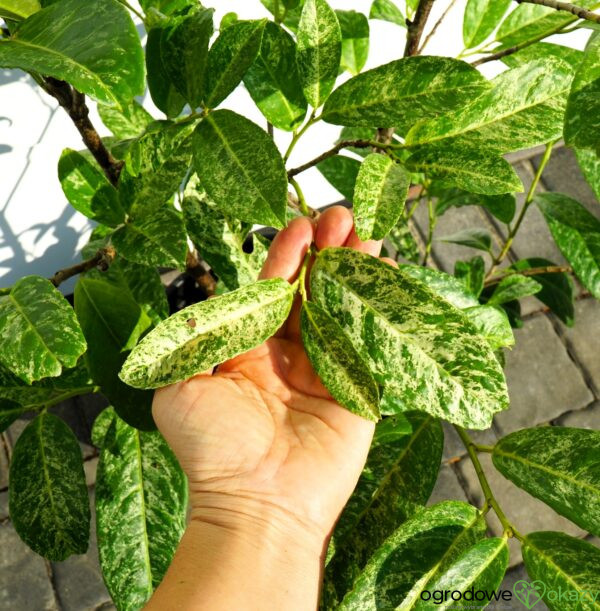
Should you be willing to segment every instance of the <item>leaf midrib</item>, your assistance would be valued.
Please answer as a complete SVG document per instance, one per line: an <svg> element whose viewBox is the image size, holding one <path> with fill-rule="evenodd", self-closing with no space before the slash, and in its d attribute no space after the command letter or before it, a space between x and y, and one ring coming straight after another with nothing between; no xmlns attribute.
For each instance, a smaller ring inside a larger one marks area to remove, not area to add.
<svg viewBox="0 0 600 611"><path fill-rule="evenodd" d="M139 480L138 493L140 500L140 509L143 525L143 537L142 546L143 544L144 566L148 580L148 591L150 595L153 590L153 579L148 532L148 523L144 485L144 477L142 465L141 438L140 440L141 433L138 430L132 429L134 432L136 457L137 461L136 468Z"/></svg>

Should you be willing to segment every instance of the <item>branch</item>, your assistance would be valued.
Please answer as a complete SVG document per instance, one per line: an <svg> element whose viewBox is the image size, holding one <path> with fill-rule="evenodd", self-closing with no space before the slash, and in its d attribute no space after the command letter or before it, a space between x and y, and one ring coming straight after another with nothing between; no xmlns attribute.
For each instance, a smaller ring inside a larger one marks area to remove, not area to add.
<svg viewBox="0 0 600 611"><path fill-rule="evenodd" d="M74 276L85 272L97 267L103 271L107 270L117 254L113 247L109 246L99 250L93 257L87 260L68 268L58 271L49 279L52 284L57 287L68 279Z"/></svg>
<svg viewBox="0 0 600 611"><path fill-rule="evenodd" d="M556 10L569 12L570 13L581 19L588 20L596 23L600 23L600 15L584 8L570 3L558 0L515 0L518 4L527 3L545 6Z"/></svg>
<svg viewBox="0 0 600 611"><path fill-rule="evenodd" d="M49 77L44 77L39 83L46 92L57 100L60 106L64 108L81 134L83 141L98 163L113 186L117 186L123 162L115 159L105 146L101 138L89 118L89 110L85 102L85 96L73 88L68 83Z"/></svg>
<svg viewBox="0 0 600 611"><path fill-rule="evenodd" d="M419 50L420 41L428 18L435 0L420 0L415 16L413 21L407 21L407 39L404 53L404 57L414 56L418 54Z"/></svg>
<svg viewBox="0 0 600 611"><path fill-rule="evenodd" d="M191 276L192 276L198 285L205 293L207 297L214 295L216 290L216 282L208 270L203 266L201 261L197 256L195 252L188 251L186 258L186 272Z"/></svg>
<svg viewBox="0 0 600 611"><path fill-rule="evenodd" d="M533 276L552 273L570 273L573 271L571 266L567 265L552 265L550 266L537 267L523 270L510 270L506 273L490 278L485 282L485 287L487 287L498 283L507 277L514 275L529 276Z"/></svg>
<svg viewBox="0 0 600 611"><path fill-rule="evenodd" d="M457 0L451 0L451 1L443 13L437 21L421 45L418 51L418 55L422 53L424 49L435 34L440 26L454 6Z"/></svg>

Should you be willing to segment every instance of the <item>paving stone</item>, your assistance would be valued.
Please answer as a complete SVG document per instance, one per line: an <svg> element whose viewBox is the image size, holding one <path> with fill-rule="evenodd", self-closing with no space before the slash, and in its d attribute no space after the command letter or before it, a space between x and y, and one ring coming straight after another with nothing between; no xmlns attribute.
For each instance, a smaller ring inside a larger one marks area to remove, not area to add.
<svg viewBox="0 0 600 611"><path fill-rule="evenodd" d="M9 492L5 491L0 493L0 521L7 519L9 514L8 505L8 493Z"/></svg>
<svg viewBox="0 0 600 611"><path fill-rule="evenodd" d="M585 368L592 382L597 397L600 398L600 360L599 356L600 336L600 302L592 298L577 300L575 307L575 323L572 328L562 327L560 331L566 339L569 348L577 359Z"/></svg>
<svg viewBox="0 0 600 611"><path fill-rule="evenodd" d="M444 433L444 451L443 455L445 459L466 455L466 450L456 431L452 425L446 422L442 422ZM484 445L494 445L498 438L493 428L481 431L468 430L469 435L476 443Z"/></svg>
<svg viewBox="0 0 600 611"><path fill-rule="evenodd" d="M19 538L10 521L0 524L0 611L54 611L58 609L44 559L29 549Z"/></svg>
<svg viewBox="0 0 600 611"><path fill-rule="evenodd" d="M4 442L2 437L0 437L0 489L5 489L8 485L8 481L9 461L7 453L7 449Z"/></svg>
<svg viewBox="0 0 600 611"><path fill-rule="evenodd" d="M95 609L104 603L109 603L110 597L103 582L98 559L97 543L96 534L94 512L92 512L92 524L89 548L86 554L73 556L61 563L52 563L52 568L55 586L62 611L80 611L84 609ZM90 501L93 507L93 490L90 494Z"/></svg>
<svg viewBox="0 0 600 611"><path fill-rule="evenodd" d="M511 402L510 409L496 414L495 421L502 434L554 420L566 412L582 408L591 403L594 397L588 388L583 377L569 356L566 349L546 316L540 315L527 320L523 328L515 330L516 347L506 353L507 362L505 369Z"/></svg>
<svg viewBox="0 0 600 611"><path fill-rule="evenodd" d="M23 431L26 427L31 419L32 418L23 417L16 420L5 432L5 437L10 454L18 438Z"/></svg>
<svg viewBox="0 0 600 611"><path fill-rule="evenodd" d="M576 410L568 413L557 419L554 424L562 426L600 430L600 400L581 410Z"/></svg>
<svg viewBox="0 0 600 611"><path fill-rule="evenodd" d="M508 518L521 533L525 534L536 531L545 530L560 531L578 537L584 537L587 533L543 503L519 488L499 473L493 465L490 454L480 454L479 457L485 474L496 499ZM466 491L468 496L476 506L482 506L484 500L480 485L471 461L466 459L456 464L467 487ZM510 554L510 567L515 566L522 561L520 546L516 540L511 538L509 542ZM487 517L491 532L496 536L501 536L503 528L494 513L490 511Z"/></svg>
<svg viewBox="0 0 600 611"><path fill-rule="evenodd" d="M442 464L437 481L431 496L427 504L432 505L445 500L459 500L469 502L455 472L448 464Z"/></svg>

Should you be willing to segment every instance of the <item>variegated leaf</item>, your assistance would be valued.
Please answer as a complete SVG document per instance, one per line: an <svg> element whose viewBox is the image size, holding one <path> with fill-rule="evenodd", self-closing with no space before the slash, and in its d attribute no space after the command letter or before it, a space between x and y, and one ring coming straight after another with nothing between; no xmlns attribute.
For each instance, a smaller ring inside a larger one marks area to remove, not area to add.
<svg viewBox="0 0 600 611"><path fill-rule="evenodd" d="M473 48L481 44L494 30L508 9L511 3L510 0L468 0L465 9L463 24L463 40L466 48Z"/></svg>
<svg viewBox="0 0 600 611"><path fill-rule="evenodd" d="M513 274L504 278L499 282L494 291L486 303L491 306L498 306L514 300L517 300L537 293L542 289L542 285L533 278L517 274Z"/></svg>
<svg viewBox="0 0 600 611"><path fill-rule="evenodd" d="M0 339L2 346L0 353L0 362L12 372L28 383L48 377L55 377L60 375L64 368L75 367L78 359L86 350L86 342L72 307L57 289L46 279L36 276L25 276L15 284L8 295L0 298Z"/></svg>
<svg viewBox="0 0 600 611"><path fill-rule="evenodd" d="M485 276L486 272L485 267L485 262L481 256L476 256L466 261L456 261L454 271L454 277L458 278L465 286L468 292L478 298L484 287Z"/></svg>
<svg viewBox="0 0 600 611"><path fill-rule="evenodd" d="M353 202L355 184L361 164L357 159L343 155L334 155L317 164L317 168L330 184L347 200Z"/></svg>
<svg viewBox="0 0 600 611"><path fill-rule="evenodd" d="M210 300L198 303L181 310L153 329L134 349L121 369L120 377L126 383L137 388L155 388L184 380L259 345L274 334L288 316L294 293L290 284L279 278L263 280Z"/></svg>
<svg viewBox="0 0 600 611"><path fill-rule="evenodd" d="M9 509L11 520L19 536L37 553L53 561L61 561L73 554L83 554L87 551L90 528L90 510L81 452L78 441L67 425L54 415L44 412L31 421L19 437L14 448L10 468Z"/></svg>
<svg viewBox="0 0 600 611"><path fill-rule="evenodd" d="M521 430L504 437L495 445L492 457L495 466L504 476L572 521L591 533L598 535L600 530L600 431L561 427L541 427Z"/></svg>
<svg viewBox="0 0 600 611"><path fill-rule="evenodd" d="M406 199L410 185L410 176L404 168L385 155L374 153L365 158L360 167L356 181L353 200L356 232L362 241L371 239L378 240L384 238L391 229L395 226L403 212Z"/></svg>
<svg viewBox="0 0 600 611"><path fill-rule="evenodd" d="M354 413L369 420L375 421L379 420L379 393L377 385L364 362L337 322L324 310L314 303L304 301L302 305L300 322L303 345L314 369L327 389L336 401Z"/></svg>
<svg viewBox="0 0 600 611"><path fill-rule="evenodd" d="M427 286L404 273L373 257L345 248L329 248L320 252L311 274L312 295L314 300L328 310L341 325L361 354L368 362L377 382L384 386L384 401L386 408L396 412L418 409L460 425L477 429L488 428L494 413L508 407L508 397L504 375L489 345L464 314L431 291Z"/></svg>
<svg viewBox="0 0 600 611"><path fill-rule="evenodd" d="M479 334L487 340L493 350L514 345L515 341L510 322L506 314L502 309L487 305L481 305L464 309L463 311L477 330Z"/></svg>
<svg viewBox="0 0 600 611"><path fill-rule="evenodd" d="M590 150L580 149L575 149L577 160L580 168L585 178L591 187L595 194L597 199L600 201L600 154Z"/></svg>
<svg viewBox="0 0 600 611"><path fill-rule="evenodd" d="M583 52L574 48L547 42L540 42L527 46L515 53L506 56L502 58L503 63L512 68L525 64L533 60L537 60L549 57L555 57L564 61L573 67L573 69L577 69L583 57Z"/></svg>
<svg viewBox="0 0 600 611"><path fill-rule="evenodd" d="M118 108L102 104L98 105L97 109L101 119L104 124L112 133L116 138L123 139L137 138L142 134L153 120L152 115L146 111L140 103L133 99L129 104L122 106L122 108Z"/></svg>
<svg viewBox="0 0 600 611"><path fill-rule="evenodd" d="M115 414L111 407L102 412L94 429L94 438L101 446L96 483L95 502L99 557L105 584L117 608L123 611L135 611L143 606L162 579L171 562L174 552L185 529L188 494L186 478L173 453L159 432L141 432L129 426Z"/></svg>
<svg viewBox="0 0 600 611"><path fill-rule="evenodd" d="M353 75L360 73L367 60L369 49L369 40L370 32L369 23L365 15L359 12L352 10L335 10L340 25L342 40L342 49L340 67L341 70L346 70Z"/></svg>
<svg viewBox="0 0 600 611"><path fill-rule="evenodd" d="M373 0L370 10L369 17L371 19L383 20L398 25L402 27L406 27L406 20L401 11L392 0Z"/></svg>
<svg viewBox="0 0 600 611"><path fill-rule="evenodd" d="M0 0L0 17L5 17L14 20L20 20L28 17L41 9L39 0Z"/></svg>

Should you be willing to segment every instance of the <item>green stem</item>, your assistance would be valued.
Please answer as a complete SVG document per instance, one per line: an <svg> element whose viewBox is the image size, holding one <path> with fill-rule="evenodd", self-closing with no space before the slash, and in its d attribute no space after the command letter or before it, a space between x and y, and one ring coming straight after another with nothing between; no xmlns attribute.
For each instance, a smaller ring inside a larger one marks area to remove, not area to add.
<svg viewBox="0 0 600 611"><path fill-rule="evenodd" d="M299 284L298 288L303 302L307 301L308 299L306 288L306 279L308 267L312 254L312 250L310 247L305 255L299 275L298 280Z"/></svg>
<svg viewBox="0 0 600 611"><path fill-rule="evenodd" d="M303 126L298 130L293 133L293 136L289 146L283 157L284 162L288 160L294 148L299 140L302 136L307 130L307 129L320 120L320 117L316 117L316 111L314 108L309 118Z"/></svg>
<svg viewBox="0 0 600 611"><path fill-rule="evenodd" d="M425 254L423 260L423 266L426 266L432 249L433 237L434 231L437 223L437 219L433 202L433 198L429 194L427 195L428 201L428 215L429 219L428 228L428 236L426 246Z"/></svg>
<svg viewBox="0 0 600 611"><path fill-rule="evenodd" d="M132 6L129 4L127 0L117 0L132 12L145 23L145 16L143 15Z"/></svg>
<svg viewBox="0 0 600 611"><path fill-rule="evenodd" d="M73 397L85 394L90 394L100 392L100 386L84 386L86 387L81 387L64 392L51 400L27 406L27 408L33 410L41 408L47 409L64 401Z"/></svg>
<svg viewBox="0 0 600 611"><path fill-rule="evenodd" d="M478 479L484 494L485 502L484 507L489 506L494 510L503 527L505 536L514 537L523 542L523 537L511 523L503 512L494 496L477 455L477 448L486 446L478 446L474 444L469 436L464 429L456 425L454 426L466 449L473 464Z"/></svg>
<svg viewBox="0 0 600 611"><path fill-rule="evenodd" d="M539 167L535 175L519 215L514 225L510 231L504 244L499 254L493 259L491 267L486 276L488 280L493 274L498 266L504 259L508 253L511 247L515 237L525 217L526 213L533 201L542 175L549 160L552 154L553 147L556 141L547 144L545 152Z"/></svg>
<svg viewBox="0 0 600 611"><path fill-rule="evenodd" d="M289 178L289 182L293 187L297 194L302 214L309 217L311 216L310 208L309 208L303 193L297 181L293 178Z"/></svg>

